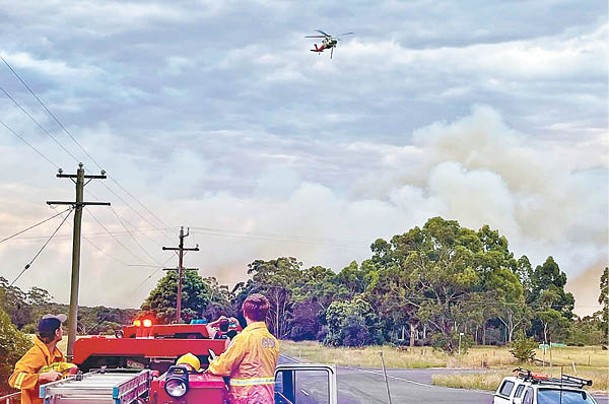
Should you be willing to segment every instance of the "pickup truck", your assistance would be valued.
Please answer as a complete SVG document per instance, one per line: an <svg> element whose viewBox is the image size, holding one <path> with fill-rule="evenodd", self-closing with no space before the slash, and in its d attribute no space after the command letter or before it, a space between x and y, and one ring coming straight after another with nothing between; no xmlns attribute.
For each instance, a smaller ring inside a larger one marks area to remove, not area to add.
<svg viewBox="0 0 609 404"><path fill-rule="evenodd" d="M513 371L517 374L514 376L505 377L500 384L494 396L493 404L597 404L597 402L590 393L584 390L584 386L591 386L593 381L563 374L560 378L553 378L544 374L534 373L529 370L521 368L518 368Z"/></svg>

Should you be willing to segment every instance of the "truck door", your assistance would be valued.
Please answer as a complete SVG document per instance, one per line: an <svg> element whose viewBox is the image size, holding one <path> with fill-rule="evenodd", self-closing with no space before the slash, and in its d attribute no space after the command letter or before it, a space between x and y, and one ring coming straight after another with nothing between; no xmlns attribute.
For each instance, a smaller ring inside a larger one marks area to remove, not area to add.
<svg viewBox="0 0 609 404"><path fill-rule="evenodd" d="M275 402L279 404L293 404L304 401L309 402L313 400L320 403L337 404L337 386L336 367L332 365L303 363L292 363L278 365L275 371Z"/></svg>

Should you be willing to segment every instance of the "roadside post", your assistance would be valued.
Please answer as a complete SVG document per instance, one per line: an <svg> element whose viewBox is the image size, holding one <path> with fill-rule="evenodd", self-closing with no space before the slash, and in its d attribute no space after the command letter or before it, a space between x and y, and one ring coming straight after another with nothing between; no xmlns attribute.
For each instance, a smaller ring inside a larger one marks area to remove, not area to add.
<svg viewBox="0 0 609 404"><path fill-rule="evenodd" d="M388 380L385 363L384 359L384 355L383 351L380 351L379 353L381 357L383 373L384 373L384 377L386 385L389 400L389 404L392 404L392 402L389 385Z"/></svg>

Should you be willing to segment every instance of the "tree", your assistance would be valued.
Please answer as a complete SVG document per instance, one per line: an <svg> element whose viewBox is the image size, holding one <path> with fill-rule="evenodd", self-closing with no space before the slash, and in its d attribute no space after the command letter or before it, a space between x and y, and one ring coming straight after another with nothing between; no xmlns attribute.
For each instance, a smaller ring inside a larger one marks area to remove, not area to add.
<svg viewBox="0 0 609 404"><path fill-rule="evenodd" d="M141 307L142 313L150 313L154 315L159 323L170 323L175 321L176 316L177 298L177 286L178 276L177 271L169 271L158 283L156 287L151 292ZM194 318L200 318L210 302L211 290L210 286L194 271L184 271L182 281L182 320L188 322Z"/></svg>
<svg viewBox="0 0 609 404"><path fill-rule="evenodd" d="M506 268L500 268L490 275L489 280L488 289L493 291L493 297L492 301L496 316L506 328L508 343L512 341L516 329L526 324L531 316L531 311L526 305L524 289L516 273Z"/></svg>
<svg viewBox="0 0 609 404"><path fill-rule="evenodd" d="M27 301L27 295L19 288L15 286L11 286L6 278L0 276L0 291L2 299L0 300L0 304L11 319L12 323L16 325L19 330L25 325L32 322L31 313L31 307Z"/></svg>
<svg viewBox="0 0 609 404"><path fill-rule="evenodd" d="M606 334L609 339L609 267L605 267L600 280L600 294L598 300L602 307L601 309L602 315L601 314L602 321L601 325L602 329Z"/></svg>
<svg viewBox="0 0 609 404"><path fill-rule="evenodd" d="M336 275L335 280L338 286L337 298L346 299L351 299L365 291L366 287L365 272L361 270L356 261L352 261L349 265L344 268Z"/></svg>
<svg viewBox="0 0 609 404"><path fill-rule="evenodd" d="M252 275L252 281L249 286L251 292L256 292L263 293L269 300L271 307L270 307L268 320L271 332L278 338L283 338L290 334L289 326L291 318L291 308L293 303L292 290L298 282L301 276L301 271L302 263L291 257L280 257L275 260L265 261L261 260L257 260L249 264L248 274Z"/></svg>
<svg viewBox="0 0 609 404"><path fill-rule="evenodd" d="M230 291L226 285L220 285L215 277L204 278L204 282L208 284L210 290L209 303L203 312L201 317L205 317L208 321L213 321L217 319L221 316L238 316L239 309L235 310L231 307L231 295Z"/></svg>
<svg viewBox="0 0 609 404"><path fill-rule="evenodd" d="M532 306L536 314L533 326L533 332L543 337L544 342L548 342L550 335L555 334L552 338L555 340L559 338L566 338L568 327L573 318L574 298L572 294L565 292L564 287L567 281L566 274L560 270L558 265L550 255L543 264L536 267L531 276L531 291L529 304Z"/></svg>
<svg viewBox="0 0 609 404"><path fill-rule="evenodd" d="M377 241L373 246L374 255L372 259L380 264L384 263L386 273L392 273L394 289L399 289L408 317L414 318L416 313L417 320L424 324L430 324L435 330L447 336L451 335L456 324L456 305L470 298L475 287L480 284L482 278L476 270L475 251L482 251L482 244L474 231L461 228L456 221L448 221L437 217L428 220L422 229L417 227L402 235L397 235L392 238L390 252L385 243ZM395 266L392 270L388 265Z"/></svg>
<svg viewBox="0 0 609 404"><path fill-rule="evenodd" d="M578 318L571 324L568 337L565 342L570 345L582 346L589 345L601 345L606 343L606 336L607 330L602 327L602 320L600 316L595 313L593 316L586 316L582 319Z"/></svg>
<svg viewBox="0 0 609 404"><path fill-rule="evenodd" d="M485 224L478 232L461 227L457 221L436 217L428 220L422 228L416 227L403 234L393 236L390 243L378 238L371 246L373 254L370 260L363 262L375 269L367 271L367 289L366 296L375 305L385 322L399 327L408 324L410 328L410 344L414 344L418 327L431 328L433 332L442 334L433 340L446 342L446 349L451 351L453 336L471 329L482 330L482 340L485 340L486 324L497 316L501 317L509 338L516 327L526 321L525 309L523 299L523 288L517 275L518 263L509 250L507 239Z"/></svg>
<svg viewBox="0 0 609 404"><path fill-rule="evenodd" d="M376 315L370 304L360 297L350 301L336 301L330 304L326 313L328 332L324 340L324 344L332 346L360 346L372 344L377 344L382 342L382 334L380 328L380 324Z"/></svg>
<svg viewBox="0 0 609 404"><path fill-rule="evenodd" d="M27 335L20 332L12 322L7 313L0 306L0 395L9 392L8 379L13 370L15 364L32 345L31 339ZM3 298L4 291L0 291L0 298Z"/></svg>
<svg viewBox="0 0 609 404"><path fill-rule="evenodd" d="M308 299L295 303L292 309L292 320L290 326L290 338L295 341L310 340L316 340L318 337L322 329L322 324L320 320L320 311L315 302L311 299Z"/></svg>
<svg viewBox="0 0 609 404"><path fill-rule="evenodd" d="M296 282L292 291L293 304L291 308L290 334L290 338L297 341L302 340L316 340L319 336L325 323L325 314L328 307L338 294L340 286L336 280L336 275L331 269L320 266L312 266L301 271L300 276Z"/></svg>

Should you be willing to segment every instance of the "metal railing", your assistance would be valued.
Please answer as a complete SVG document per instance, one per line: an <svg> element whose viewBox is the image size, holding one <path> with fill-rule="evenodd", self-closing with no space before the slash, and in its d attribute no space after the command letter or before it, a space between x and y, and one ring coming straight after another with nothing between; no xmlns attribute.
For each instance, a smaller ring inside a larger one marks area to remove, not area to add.
<svg viewBox="0 0 609 404"><path fill-rule="evenodd" d="M0 404L14 404L19 403L21 394L20 392L16 392L8 395L2 396L0 398Z"/></svg>

